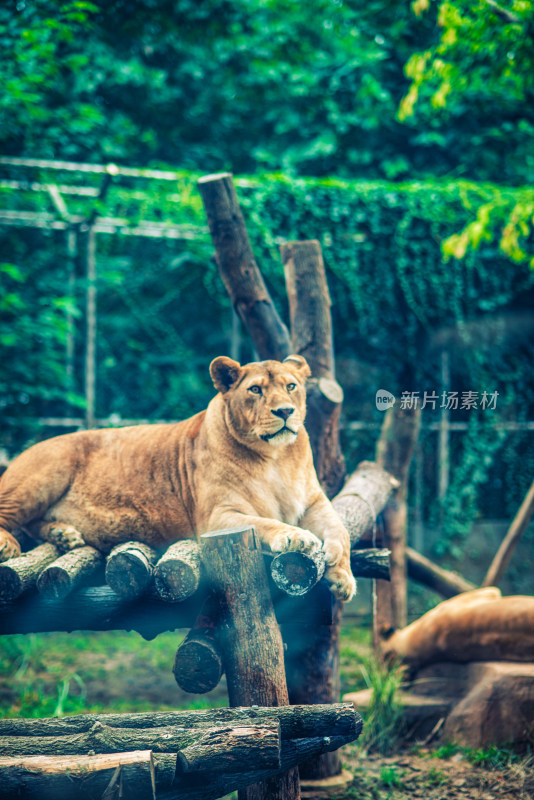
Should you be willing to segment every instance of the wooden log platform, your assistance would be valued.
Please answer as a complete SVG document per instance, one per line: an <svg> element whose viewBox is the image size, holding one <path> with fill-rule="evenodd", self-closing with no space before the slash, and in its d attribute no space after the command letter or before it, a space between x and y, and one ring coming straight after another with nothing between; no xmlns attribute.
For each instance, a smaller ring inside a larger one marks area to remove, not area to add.
<svg viewBox="0 0 534 800"><path fill-rule="evenodd" d="M0 736L59 736L68 734L89 732L96 721L111 728L145 729L177 726L183 728L208 726L214 724L260 724L272 720L279 720L282 740L331 735L357 738L361 730L362 722L352 703L280 706L276 707L259 706L176 711L72 715L62 718L50 718L32 719L16 718L0 719Z"/></svg>

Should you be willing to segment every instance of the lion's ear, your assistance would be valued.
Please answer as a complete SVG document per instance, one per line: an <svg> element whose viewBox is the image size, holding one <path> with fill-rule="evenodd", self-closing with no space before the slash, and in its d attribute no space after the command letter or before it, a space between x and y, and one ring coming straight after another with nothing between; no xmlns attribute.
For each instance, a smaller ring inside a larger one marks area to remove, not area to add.
<svg viewBox="0 0 534 800"><path fill-rule="evenodd" d="M241 365L236 361L224 356L221 356L214 359L210 365L210 374L214 385L217 390L224 393L230 389L233 384L237 381L241 372Z"/></svg>
<svg viewBox="0 0 534 800"><path fill-rule="evenodd" d="M299 355L293 354L285 358L283 363L289 364L297 369L303 379L307 378L311 375L311 371L309 366L305 358Z"/></svg>

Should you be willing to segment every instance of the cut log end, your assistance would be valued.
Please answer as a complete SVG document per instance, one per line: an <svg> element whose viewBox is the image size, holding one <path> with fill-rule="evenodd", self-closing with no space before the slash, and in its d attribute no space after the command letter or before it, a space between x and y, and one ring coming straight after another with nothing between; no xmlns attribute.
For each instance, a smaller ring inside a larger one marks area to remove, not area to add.
<svg viewBox="0 0 534 800"><path fill-rule="evenodd" d="M177 683L184 691L197 694L202 694L210 691L218 685L223 673L222 659L213 642L207 635L203 634L202 630L198 630L191 633L177 650L173 671Z"/></svg>
<svg viewBox="0 0 534 800"><path fill-rule="evenodd" d="M156 566L154 574L155 587L159 596L166 602L182 602L196 592L200 584L201 570L200 548L197 542L192 540L184 540L171 545Z"/></svg>
<svg viewBox="0 0 534 800"><path fill-rule="evenodd" d="M157 556L155 551L147 545L135 542L131 542L119 545L112 550L107 559L105 573L106 583L118 594L123 597L131 598L139 596L146 590L152 579L153 571Z"/></svg>
<svg viewBox="0 0 534 800"><path fill-rule="evenodd" d="M322 549L308 554L296 551L288 551L277 555L273 560L271 566L271 575L276 585L287 594L293 596L300 596L308 593L321 578L325 570L325 554Z"/></svg>

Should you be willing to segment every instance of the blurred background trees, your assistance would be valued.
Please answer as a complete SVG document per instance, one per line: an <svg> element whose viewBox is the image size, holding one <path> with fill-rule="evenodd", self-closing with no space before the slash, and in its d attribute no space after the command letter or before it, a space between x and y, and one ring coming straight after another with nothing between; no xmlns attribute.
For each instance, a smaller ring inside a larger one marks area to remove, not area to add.
<svg viewBox="0 0 534 800"><path fill-rule="evenodd" d="M180 418L202 408L212 395L206 367L213 356L229 351L245 360L255 356L240 333L216 270L195 181L201 173L234 171L255 252L282 315L286 315L279 241L315 237L322 242L333 300L338 376L346 391L344 446L349 465L372 455L382 416L375 406L376 390L432 392L499 392L495 410L459 408L448 416L450 469L443 494L436 449L440 406L423 411L423 430L413 474L412 531L424 523L435 529L434 551L458 557L475 520L511 517L534 476L534 436L526 424L534 419L533 220L534 138L533 57L534 3L530 0L418 1L393 6L383 0L150 0L67 1L21 0L0 7L0 152L2 156L176 169L176 182L114 178L104 199L97 198L103 176L0 163L0 209L60 216L47 190L32 191L30 184L78 185L93 194L62 194L69 214L192 226L188 239L97 236L98 337L97 342L97 416L119 425L122 418ZM83 374L86 277L81 262L75 263L75 286L68 290L70 263L66 231L0 225L0 444L11 456L30 440L65 430L41 427L39 417L83 416ZM65 349L73 323L75 380L66 380Z"/></svg>

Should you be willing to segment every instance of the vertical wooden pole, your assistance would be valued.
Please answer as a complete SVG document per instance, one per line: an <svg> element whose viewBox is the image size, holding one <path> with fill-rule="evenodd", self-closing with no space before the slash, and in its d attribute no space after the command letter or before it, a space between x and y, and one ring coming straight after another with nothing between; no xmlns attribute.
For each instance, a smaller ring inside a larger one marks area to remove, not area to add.
<svg viewBox="0 0 534 800"><path fill-rule="evenodd" d="M312 372L312 377L307 386L307 412L306 425L318 477L327 495L331 498L339 492L345 477L345 465L339 443L339 420L343 397L342 389L335 379L334 348L330 307L331 303L320 243L316 240L287 242L281 246L281 256L284 266L291 322L291 335L295 352L306 357ZM292 704L337 703L340 695L339 662L339 639L342 604L336 602L331 625L314 625L313 620L299 630L284 626L284 635L287 647L286 664L289 695ZM338 751L317 756L299 767L302 780L315 781L333 777L342 771Z"/></svg>
<svg viewBox="0 0 534 800"><path fill-rule="evenodd" d="M67 311L66 356L66 379L65 384L67 395L73 394L75 389L74 378L75 338L75 326L74 317L70 305ZM67 234L67 261L68 265L67 286L68 299L70 304L74 304L75 300L76 276L77 234L75 227L69 227ZM70 407L67 402L67 406L70 412Z"/></svg>
<svg viewBox="0 0 534 800"><path fill-rule="evenodd" d="M94 230L92 226L87 226L85 259L86 263L86 337L85 360L85 399L86 405L85 422L87 429L95 427L96 374L96 347L97 313L96 259L96 239Z"/></svg>
<svg viewBox="0 0 534 800"><path fill-rule="evenodd" d="M441 356L441 372L442 400L440 408L440 416L439 420L437 478L439 507L440 527L443 521L444 501L448 489L450 469L450 434L449 430L450 413L446 403L446 394L450 388L450 378L449 355L447 351L442 351Z"/></svg>
<svg viewBox="0 0 534 800"><path fill-rule="evenodd" d="M297 625L287 624L283 626L283 633L286 646L286 672L291 705L305 704L309 705L325 703L330 704L340 702L339 640L342 606L341 602L333 600L332 623L318 625L311 619L309 625ZM300 765L299 770L302 781L315 781L336 776L342 771L339 751L334 751L315 757Z"/></svg>
<svg viewBox="0 0 534 800"><path fill-rule="evenodd" d="M281 635L274 614L260 543L253 529L248 528L210 533L201 536L201 548L204 566L220 606L221 614L218 636L226 674L230 706L273 706L289 704L284 665L284 653ZM280 776L239 791L239 800L300 800L298 769L294 768Z"/></svg>
<svg viewBox="0 0 534 800"><path fill-rule="evenodd" d="M392 627L397 628L406 626L406 608L407 604L406 583L406 539L408 475L420 427L421 411L420 407L403 409L396 403L386 414L376 450L376 463L399 480L400 486L384 512L384 545L390 549L390 582L377 580L374 589L376 593L376 613L373 623L374 643L377 650L381 632Z"/></svg>

